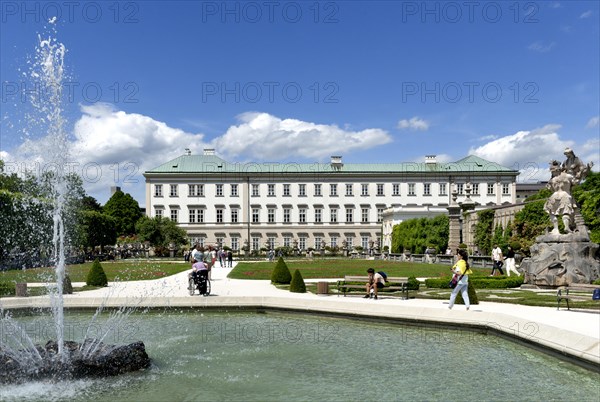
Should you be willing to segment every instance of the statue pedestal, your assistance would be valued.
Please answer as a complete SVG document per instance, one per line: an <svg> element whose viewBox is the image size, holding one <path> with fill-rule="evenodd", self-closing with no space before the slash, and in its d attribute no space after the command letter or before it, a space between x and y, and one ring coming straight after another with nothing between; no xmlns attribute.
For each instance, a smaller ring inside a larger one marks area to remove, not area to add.
<svg viewBox="0 0 600 402"><path fill-rule="evenodd" d="M523 259L521 267L525 274L525 283L545 288L551 288L573 284L588 284L600 277L600 245L590 242L588 236L576 232L567 234L551 234L538 236L535 243L530 249L532 257Z"/></svg>

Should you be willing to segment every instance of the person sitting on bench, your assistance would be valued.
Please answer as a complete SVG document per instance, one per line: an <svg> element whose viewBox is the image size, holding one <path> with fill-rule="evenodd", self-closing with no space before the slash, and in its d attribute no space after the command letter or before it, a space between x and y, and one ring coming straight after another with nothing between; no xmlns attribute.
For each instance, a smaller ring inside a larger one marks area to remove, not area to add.
<svg viewBox="0 0 600 402"><path fill-rule="evenodd" d="M385 279L380 273L376 273L372 267L367 270L368 276L368 281L366 285L366 294L363 298L369 298L371 297L370 293L373 292L374 294L374 299L377 299L378 289L382 289L385 285Z"/></svg>

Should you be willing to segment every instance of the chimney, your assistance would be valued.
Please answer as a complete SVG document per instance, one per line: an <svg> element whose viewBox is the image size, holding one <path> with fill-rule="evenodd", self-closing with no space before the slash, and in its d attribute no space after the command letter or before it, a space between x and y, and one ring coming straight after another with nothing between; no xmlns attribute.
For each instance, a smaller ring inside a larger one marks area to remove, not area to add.
<svg viewBox="0 0 600 402"><path fill-rule="evenodd" d="M211 156L215 155L215 149L213 148L206 148L202 151L204 151L204 156Z"/></svg>
<svg viewBox="0 0 600 402"><path fill-rule="evenodd" d="M339 172L343 166L342 160L342 156L331 156L331 166L333 170L338 170Z"/></svg>
<svg viewBox="0 0 600 402"><path fill-rule="evenodd" d="M191 150L188 148L185 149L185 154L186 156L190 156L191 154Z"/></svg>
<svg viewBox="0 0 600 402"><path fill-rule="evenodd" d="M432 164L436 164L436 155L426 155L425 158L425 163L428 165Z"/></svg>

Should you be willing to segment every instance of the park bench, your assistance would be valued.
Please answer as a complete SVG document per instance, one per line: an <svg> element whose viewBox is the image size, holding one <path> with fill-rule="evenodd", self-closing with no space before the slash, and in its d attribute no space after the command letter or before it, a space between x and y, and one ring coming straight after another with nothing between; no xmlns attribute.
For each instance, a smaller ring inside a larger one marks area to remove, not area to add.
<svg viewBox="0 0 600 402"><path fill-rule="evenodd" d="M562 300L566 300L568 311L570 308L569 301L591 301L600 302L600 299L592 300L592 296L595 289L599 289L600 285L582 284L572 284L574 285L559 287L557 293L557 311L560 307L560 303Z"/></svg>
<svg viewBox="0 0 600 402"><path fill-rule="evenodd" d="M343 293L344 297L351 292L359 292L364 295L365 291L365 288L368 281L368 276L360 276L346 275L343 279L338 281L337 284L338 294ZM401 291L401 299L408 299L408 277L388 277L384 288L378 291L379 294L387 294L391 292ZM389 294L391 296L396 296L392 294Z"/></svg>

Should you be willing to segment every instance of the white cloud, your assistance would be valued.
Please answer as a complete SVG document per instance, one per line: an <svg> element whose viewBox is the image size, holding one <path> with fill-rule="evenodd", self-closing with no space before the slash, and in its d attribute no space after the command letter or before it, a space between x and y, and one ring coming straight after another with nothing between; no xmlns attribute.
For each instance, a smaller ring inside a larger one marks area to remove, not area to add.
<svg viewBox="0 0 600 402"><path fill-rule="evenodd" d="M413 131L425 131L429 129L430 123L416 116L408 120L406 119L400 120L397 125L397 129L409 129Z"/></svg>
<svg viewBox="0 0 600 402"><path fill-rule="evenodd" d="M392 138L386 131L379 129L366 129L359 131L352 131L343 129L335 125L326 125L292 119L281 119L267 113L250 112L239 115L240 124L231 126L223 136L219 137L212 142L219 154L233 158L242 156L257 160L280 160L282 156L310 159L321 159L334 155L341 155L352 151L371 148L391 142Z"/></svg>
<svg viewBox="0 0 600 402"><path fill-rule="evenodd" d="M586 124L586 128L594 128L599 126L600 120L600 116L595 116L591 118L590 119Z"/></svg>
<svg viewBox="0 0 600 402"><path fill-rule="evenodd" d="M542 41L537 41L535 42L534 42L528 46L528 49L536 52L543 53L549 52L556 45L555 41L548 44Z"/></svg>
<svg viewBox="0 0 600 402"><path fill-rule="evenodd" d="M584 12L579 16L580 19L584 19L589 17L593 14L592 10L588 10Z"/></svg>
<svg viewBox="0 0 600 402"><path fill-rule="evenodd" d="M522 171L517 181L532 181L547 180L549 176L548 169L548 163L555 159L560 160L564 158L564 148L574 146L573 141L564 140L560 138L558 132L561 126L554 124L549 125L529 131L520 131L514 134L501 137L478 147L471 148L468 154L473 154L488 160L496 162L503 166ZM581 152L574 148L577 154Z"/></svg>
<svg viewBox="0 0 600 402"><path fill-rule="evenodd" d="M554 9L559 8L561 8L561 6L560 2L556 1L555 2L551 2L549 5L549 7Z"/></svg>

